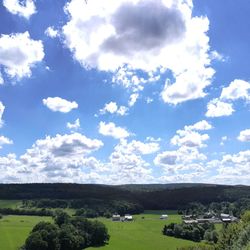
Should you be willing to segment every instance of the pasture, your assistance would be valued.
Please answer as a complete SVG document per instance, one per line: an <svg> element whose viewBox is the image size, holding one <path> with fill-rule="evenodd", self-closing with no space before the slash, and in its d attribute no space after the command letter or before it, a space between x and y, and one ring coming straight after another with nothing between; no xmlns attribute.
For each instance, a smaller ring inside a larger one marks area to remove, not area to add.
<svg viewBox="0 0 250 250"><path fill-rule="evenodd" d="M169 218L166 220L160 220L159 215L167 212L157 211L145 211L144 214L134 216L135 221L131 222L113 222L109 219L102 218L98 219L103 222L107 226L109 233L111 237L108 245L102 247L94 248L88 248L88 250L118 250L116 249L123 250L174 250L178 247L185 246L189 246L197 244L191 241L184 240L166 236L162 235L161 231L162 231L164 225L173 222L177 223L181 223L181 216L176 214L172 210L169 214Z"/></svg>
<svg viewBox="0 0 250 250"><path fill-rule="evenodd" d="M8 215L10 216L5 216L1 219L0 220L0 249L5 250L17 250L22 246L33 227L39 222L42 221L52 221L52 218L48 217L30 216L18 216Z"/></svg>
<svg viewBox="0 0 250 250"><path fill-rule="evenodd" d="M198 244L190 241L163 236L161 232L164 225L172 222L181 223L181 219L180 215L177 215L175 211L167 211L169 218L166 220L160 220L160 214L166 213L166 211L147 211L143 214L133 216L135 220L132 222L114 222L110 219L102 218L97 218L107 226L109 233L111 237L108 245L96 248L88 248L88 250L129 250L173 250L178 247ZM8 250L18 250L20 246L22 246L34 225L41 221L52 221L52 218L48 217L30 216L16 216L11 215L5 216L0 220L0 237L1 249ZM19 207L21 203L18 201L0 201L0 207L10 207L14 208ZM72 214L72 211L66 211Z"/></svg>

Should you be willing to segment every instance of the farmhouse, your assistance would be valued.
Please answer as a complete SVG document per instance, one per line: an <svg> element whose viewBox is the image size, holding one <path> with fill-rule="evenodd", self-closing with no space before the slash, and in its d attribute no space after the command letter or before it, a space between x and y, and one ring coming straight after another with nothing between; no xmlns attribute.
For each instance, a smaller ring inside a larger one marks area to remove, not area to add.
<svg viewBox="0 0 250 250"><path fill-rule="evenodd" d="M133 221L133 219L132 215L126 214L124 217L124 221Z"/></svg>
<svg viewBox="0 0 250 250"><path fill-rule="evenodd" d="M229 223L238 221L238 218L235 217L228 214L221 213L220 215L221 219L222 222Z"/></svg>
<svg viewBox="0 0 250 250"><path fill-rule="evenodd" d="M160 216L160 220L161 218L163 220L168 218L168 215L167 214L163 214Z"/></svg>
<svg viewBox="0 0 250 250"><path fill-rule="evenodd" d="M112 221L120 221L121 217L119 214L114 214L112 217Z"/></svg>

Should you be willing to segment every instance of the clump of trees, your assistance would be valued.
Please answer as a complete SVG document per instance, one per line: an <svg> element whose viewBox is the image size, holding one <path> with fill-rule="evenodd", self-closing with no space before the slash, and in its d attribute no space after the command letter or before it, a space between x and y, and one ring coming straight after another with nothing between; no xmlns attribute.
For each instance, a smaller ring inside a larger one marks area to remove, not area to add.
<svg viewBox="0 0 250 250"><path fill-rule="evenodd" d="M172 223L164 226L162 233L165 235L194 241L196 242L200 242L202 240L206 240L207 242L216 243L218 240L218 235L216 231L215 230L214 225L210 223L198 224L180 224Z"/></svg>
<svg viewBox="0 0 250 250"><path fill-rule="evenodd" d="M55 223L45 222L40 222L35 226L26 240L25 244L22 249L25 250L81 250L88 247L93 246L99 246L107 243L110 237L108 233L107 229L104 224L98 221L91 221L81 217L76 217L72 218L66 213L62 211L56 211L54 218Z"/></svg>
<svg viewBox="0 0 250 250"><path fill-rule="evenodd" d="M250 211L246 211L242 216L241 218L241 222L237 223L227 224L223 225L223 228L221 232L217 246L217 250L222 249L232 250L236 250L240 249L241 250L246 250L250 249Z"/></svg>

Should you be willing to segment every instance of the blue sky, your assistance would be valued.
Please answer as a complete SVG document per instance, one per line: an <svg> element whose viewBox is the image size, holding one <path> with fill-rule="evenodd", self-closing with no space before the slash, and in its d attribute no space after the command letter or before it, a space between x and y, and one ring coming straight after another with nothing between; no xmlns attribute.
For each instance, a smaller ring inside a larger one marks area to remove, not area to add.
<svg viewBox="0 0 250 250"><path fill-rule="evenodd" d="M250 176L250 120L249 115L250 103L250 77L249 72L250 46L249 19L250 3L243 0L236 1L180 0L105 0L34 1L2 0L0 4L0 165L1 172L0 182L68 182L118 184L123 183L152 183L197 182L235 184L249 184Z"/></svg>

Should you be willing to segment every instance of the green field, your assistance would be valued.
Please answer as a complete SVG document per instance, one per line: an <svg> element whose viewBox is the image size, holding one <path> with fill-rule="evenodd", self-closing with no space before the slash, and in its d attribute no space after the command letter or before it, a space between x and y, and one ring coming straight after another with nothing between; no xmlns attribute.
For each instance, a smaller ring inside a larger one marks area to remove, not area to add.
<svg viewBox="0 0 250 250"><path fill-rule="evenodd" d="M99 249L110 250L173 250L178 247L197 244L190 241L183 240L165 236L160 233L164 225L172 222L181 223L181 217L174 211L168 211L169 217L167 220L160 220L159 215L167 212L159 211L145 211L144 214L134 216L135 220L132 222L112 222L111 219L101 218L98 219L106 225L111 236L109 244L105 246L96 248L88 248L88 250L95 250ZM14 216L4 216L0 221L0 249L7 250L16 250L22 245L35 224L41 221L52 221L52 218L48 217L26 216Z"/></svg>
<svg viewBox="0 0 250 250"><path fill-rule="evenodd" d="M14 216L10 215L12 216L4 216L0 221L0 249L5 250L17 250L24 242L27 237L34 226L36 224L41 221L52 221L52 218L48 217L28 216Z"/></svg>
<svg viewBox="0 0 250 250"><path fill-rule="evenodd" d="M158 215L163 213L160 211L147 211L142 215L138 215L134 216L135 220L134 222L113 222L110 220L102 218L98 220L103 222L107 227L111 236L110 240L108 245L102 247L96 248L88 248L88 250L98 250L96 249L105 250L173 250L177 249L177 247L194 245L197 244L190 241L178 239L162 235L161 231L164 225L173 222L177 223L181 223L181 217L177 215L170 212L169 218L166 220L160 220Z"/></svg>

